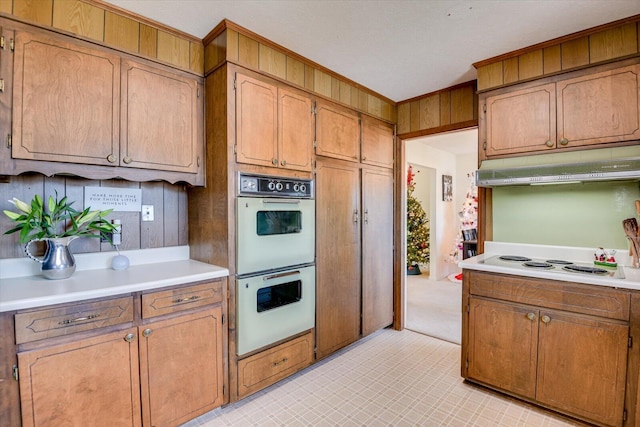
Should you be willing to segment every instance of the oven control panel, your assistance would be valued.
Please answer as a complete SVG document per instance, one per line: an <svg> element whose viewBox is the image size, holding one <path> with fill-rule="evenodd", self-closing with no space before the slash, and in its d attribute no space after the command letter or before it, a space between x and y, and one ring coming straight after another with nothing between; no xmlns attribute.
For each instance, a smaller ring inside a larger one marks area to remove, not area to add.
<svg viewBox="0 0 640 427"><path fill-rule="evenodd" d="M271 176L249 175L240 173L239 178L239 195L272 196L279 197L302 198L313 198L313 180L278 177Z"/></svg>

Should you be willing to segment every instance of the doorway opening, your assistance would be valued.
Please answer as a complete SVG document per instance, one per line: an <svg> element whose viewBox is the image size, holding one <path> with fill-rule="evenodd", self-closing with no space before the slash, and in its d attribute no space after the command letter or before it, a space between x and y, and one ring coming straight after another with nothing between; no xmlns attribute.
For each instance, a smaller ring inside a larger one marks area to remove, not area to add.
<svg viewBox="0 0 640 427"><path fill-rule="evenodd" d="M468 202L469 193L474 182L473 176L477 167L477 128L412 139L405 142L405 175L411 165L415 182L413 194L420 203L429 220L429 256L423 274L406 276L405 328L459 344L461 339L461 281L455 279L460 272L457 262L462 259L462 212ZM405 238L405 254L407 250L407 239Z"/></svg>

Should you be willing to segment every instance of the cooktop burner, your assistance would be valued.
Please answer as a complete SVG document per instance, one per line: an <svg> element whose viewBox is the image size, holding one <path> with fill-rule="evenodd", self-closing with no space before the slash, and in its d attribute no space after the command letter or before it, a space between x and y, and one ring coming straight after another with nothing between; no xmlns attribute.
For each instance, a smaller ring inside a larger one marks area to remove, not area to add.
<svg viewBox="0 0 640 427"><path fill-rule="evenodd" d="M546 260L545 262L550 264L559 265L570 265L575 263L569 261L563 260L557 260L553 259L551 260Z"/></svg>
<svg viewBox="0 0 640 427"><path fill-rule="evenodd" d="M519 256L503 255L505 256L500 256L499 259L506 261L524 262L531 261L531 258L523 257L524 256Z"/></svg>
<svg viewBox="0 0 640 427"><path fill-rule="evenodd" d="M601 275L607 274L610 273L606 270L600 268L583 266L572 265L568 265L563 267L563 269L567 271L581 273L585 273Z"/></svg>
<svg viewBox="0 0 640 427"><path fill-rule="evenodd" d="M523 266L530 268L541 269L553 269L554 267L551 263L547 262L528 261L523 263Z"/></svg>

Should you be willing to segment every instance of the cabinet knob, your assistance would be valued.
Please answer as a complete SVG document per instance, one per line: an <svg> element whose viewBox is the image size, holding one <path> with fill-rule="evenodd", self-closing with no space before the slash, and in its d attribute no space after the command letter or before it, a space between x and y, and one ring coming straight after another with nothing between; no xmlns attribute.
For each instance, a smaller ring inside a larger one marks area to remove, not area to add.
<svg viewBox="0 0 640 427"><path fill-rule="evenodd" d="M286 160L282 160L281 163L282 166L286 166L287 163Z"/></svg>
<svg viewBox="0 0 640 427"><path fill-rule="evenodd" d="M108 162L113 163L115 163L116 159L116 157L112 154L108 155L107 158Z"/></svg>
<svg viewBox="0 0 640 427"><path fill-rule="evenodd" d="M278 164L278 160L276 158L272 158L272 161L271 161L273 165L277 165Z"/></svg>
<svg viewBox="0 0 640 427"><path fill-rule="evenodd" d="M366 155L365 157L364 155L362 158L362 161L366 161L367 159Z"/></svg>
<svg viewBox="0 0 640 427"><path fill-rule="evenodd" d="M152 330L148 328L143 331L143 335L145 338L150 336L152 334Z"/></svg>
<svg viewBox="0 0 640 427"><path fill-rule="evenodd" d="M544 144L548 147L553 147L553 142L549 140Z"/></svg>
<svg viewBox="0 0 640 427"><path fill-rule="evenodd" d="M569 141L568 140L567 138L563 138L560 140L560 144L564 146L565 145L567 145Z"/></svg>
<svg viewBox="0 0 640 427"><path fill-rule="evenodd" d="M365 209L364 214L364 223L367 224L368 224L368 209Z"/></svg>
<svg viewBox="0 0 640 427"><path fill-rule="evenodd" d="M123 162L126 164L130 164L133 161L131 157L126 156L123 158Z"/></svg>
<svg viewBox="0 0 640 427"><path fill-rule="evenodd" d="M527 313L527 315L526 315L528 319L532 321L535 320L535 314L530 312L531 313Z"/></svg>
<svg viewBox="0 0 640 427"><path fill-rule="evenodd" d="M549 316L545 315L544 314L541 318L542 322L546 324L548 324L551 320L551 318Z"/></svg>
<svg viewBox="0 0 640 427"><path fill-rule="evenodd" d="M135 335L132 333L128 333L124 338L125 341L127 342L131 342L135 339Z"/></svg>
<svg viewBox="0 0 640 427"><path fill-rule="evenodd" d="M357 224L359 219L358 211L357 209L353 211L353 222Z"/></svg>

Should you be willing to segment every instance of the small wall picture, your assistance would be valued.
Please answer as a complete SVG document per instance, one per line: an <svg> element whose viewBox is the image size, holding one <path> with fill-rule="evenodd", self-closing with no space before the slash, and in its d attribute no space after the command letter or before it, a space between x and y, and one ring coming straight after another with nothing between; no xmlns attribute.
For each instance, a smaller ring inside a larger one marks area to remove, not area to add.
<svg viewBox="0 0 640 427"><path fill-rule="evenodd" d="M445 201L452 201L453 199L452 176L448 175L443 175L442 178L442 200Z"/></svg>

